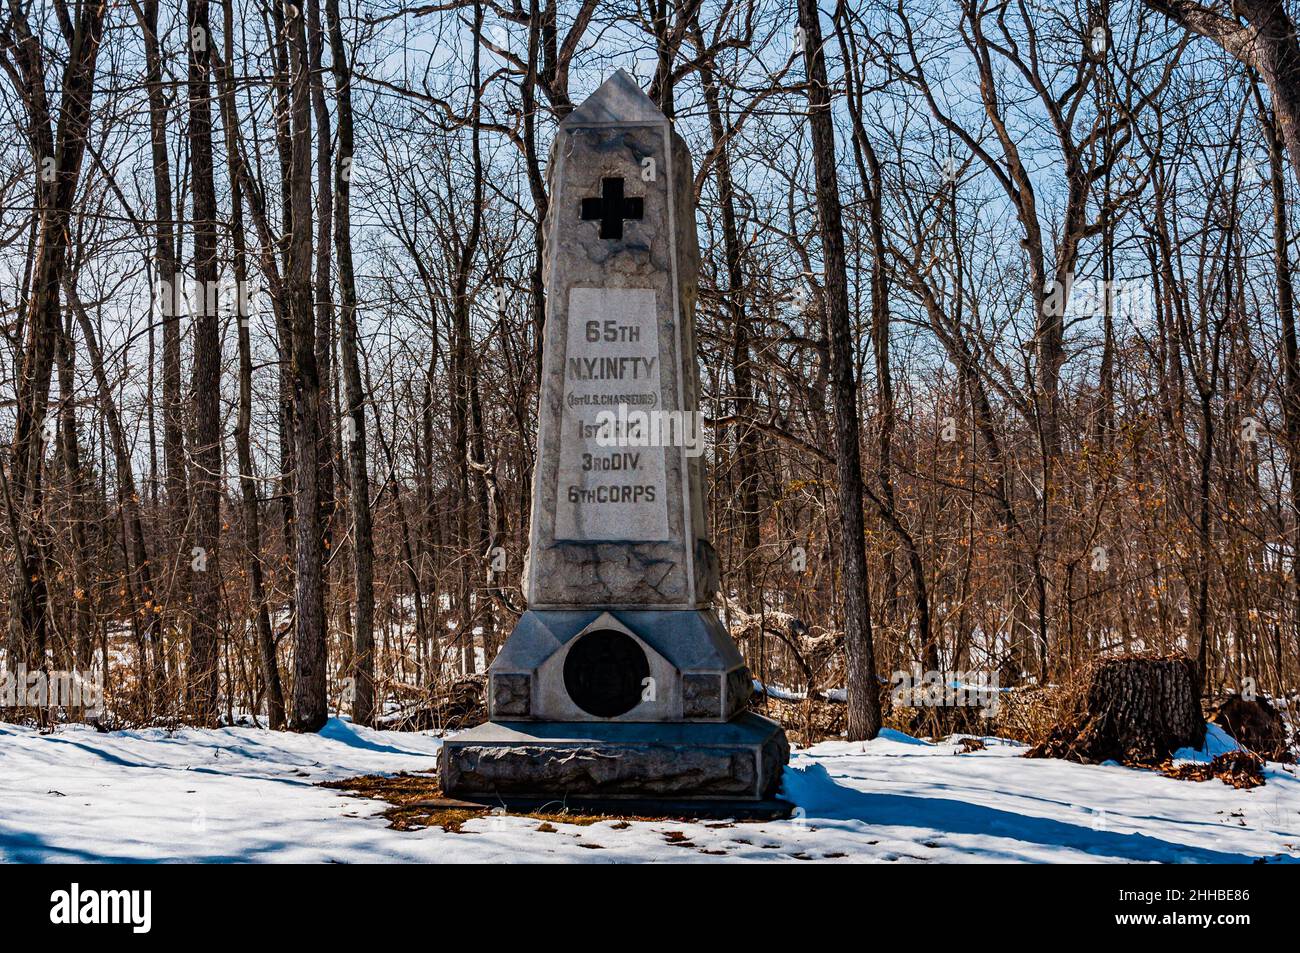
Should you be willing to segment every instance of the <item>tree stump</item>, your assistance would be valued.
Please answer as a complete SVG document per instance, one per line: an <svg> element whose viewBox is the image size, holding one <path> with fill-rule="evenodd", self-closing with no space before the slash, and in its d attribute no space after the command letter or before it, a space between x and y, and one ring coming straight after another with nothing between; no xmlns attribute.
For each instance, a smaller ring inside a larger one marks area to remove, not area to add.
<svg viewBox="0 0 1300 953"><path fill-rule="evenodd" d="M1052 728L1047 740L1028 751L1027 757L1057 757L1084 763L1098 763L1112 759L1125 764L1156 765L1166 760L1180 747L1200 748L1204 743L1206 727L1199 700L1200 691L1194 661L1184 656L1127 655L1096 660L1085 670L1082 688L1076 695L1063 720Z"/></svg>
<svg viewBox="0 0 1300 953"><path fill-rule="evenodd" d="M1286 728L1281 714L1263 697L1248 701L1238 695L1232 695L1217 705L1213 712L1212 721L1233 737L1242 747L1254 752L1271 761L1288 762L1294 757L1288 748Z"/></svg>

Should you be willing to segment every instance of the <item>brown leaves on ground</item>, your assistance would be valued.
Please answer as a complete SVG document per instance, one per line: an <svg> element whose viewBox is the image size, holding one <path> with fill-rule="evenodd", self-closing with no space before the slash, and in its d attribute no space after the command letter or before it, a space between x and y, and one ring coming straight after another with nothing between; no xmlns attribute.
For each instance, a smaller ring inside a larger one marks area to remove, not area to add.
<svg viewBox="0 0 1300 953"><path fill-rule="evenodd" d="M440 804L442 793L437 778L431 775L402 773L395 776L368 775L334 781L321 782L318 786L351 792L355 796L385 801L392 806L381 813L389 822L389 827L402 832L436 825L448 832L460 832L465 821L489 813L488 808L453 807L450 803Z"/></svg>
<svg viewBox="0 0 1300 953"><path fill-rule="evenodd" d="M665 843L674 846L689 848L696 848L696 844L691 840L688 834L682 831L673 830L671 831L662 832Z"/></svg>
<svg viewBox="0 0 1300 953"><path fill-rule="evenodd" d="M322 782L317 786L350 792L355 796L388 802L392 806L380 813L389 821L389 827L402 832L440 826L446 832L467 833L461 830L466 821L492 816L493 807L446 798L441 790L437 777L432 774L403 773L393 776L367 775L333 781ZM510 816L532 818L543 822L537 830L544 832L554 832L553 823L587 826L615 819L614 830L625 829L630 826L628 819L612 815L591 815L561 811L511 812ZM636 820L652 820L639 816Z"/></svg>
<svg viewBox="0 0 1300 953"><path fill-rule="evenodd" d="M1175 766L1171 761L1160 766L1161 773L1171 778L1201 782L1215 777L1234 788L1248 789L1264 785L1263 760L1260 756L1243 748L1217 756L1210 763L1195 763Z"/></svg>

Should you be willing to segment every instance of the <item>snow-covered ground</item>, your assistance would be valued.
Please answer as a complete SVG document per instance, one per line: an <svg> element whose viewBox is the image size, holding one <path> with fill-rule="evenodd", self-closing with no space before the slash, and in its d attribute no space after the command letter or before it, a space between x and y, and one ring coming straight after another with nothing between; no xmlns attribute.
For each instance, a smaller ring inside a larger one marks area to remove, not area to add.
<svg viewBox="0 0 1300 953"><path fill-rule="evenodd" d="M870 743L829 742L796 752L783 791L799 808L792 820L762 823L604 822L586 826L542 823L529 817L499 816L470 820L458 834L435 828L399 833L377 814L387 805L313 784L366 773L431 770L440 741L429 735L366 730L335 718L319 735L307 736L248 728L100 733L77 725L48 734L0 723L0 859L11 861L132 861L136 860L346 862L403 861L576 861L863 860L911 862L1034 861L1142 861L1201 862L1300 861L1300 781L1295 768L1269 764L1265 787L1236 791L1216 779L1198 784L1113 765L1093 766L1020 758L1022 747L986 738L988 749L960 755L956 743L931 744L889 731ZM1231 740L1213 734L1210 752Z"/></svg>

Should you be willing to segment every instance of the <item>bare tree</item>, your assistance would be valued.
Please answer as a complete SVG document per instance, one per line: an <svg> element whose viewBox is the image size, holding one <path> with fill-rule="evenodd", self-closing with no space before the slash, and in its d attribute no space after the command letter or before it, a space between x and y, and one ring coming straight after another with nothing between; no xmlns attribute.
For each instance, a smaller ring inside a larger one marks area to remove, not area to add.
<svg viewBox="0 0 1300 953"><path fill-rule="evenodd" d="M348 489L352 528L356 606L353 649L353 720L360 724L372 724L376 713L374 642L374 547L367 459L365 396L360 371L356 291L352 244L351 209L351 176L354 153L354 131L352 105L352 77L337 0L325 0L336 98L338 138L334 175L334 236L340 287L341 344L346 405L345 428L348 463Z"/></svg>
<svg viewBox="0 0 1300 953"><path fill-rule="evenodd" d="M320 469L317 465L320 439L322 387L315 349L316 317L313 299L312 259L310 63L303 12L293 7L286 25L290 62L291 155L288 182L291 214L285 280L292 340L293 421L294 425L296 581L292 725L299 731L316 731L328 720L327 679L327 644L324 607L324 572L320 501Z"/></svg>
<svg viewBox="0 0 1300 953"><path fill-rule="evenodd" d="M876 678L866 560L863 515L864 496L859 441L860 422L852 347L853 330L850 319L836 148L819 13L815 0L799 0L799 17L808 82L808 102L825 281L825 309L830 358L836 446L836 464L843 572L844 636L847 659L848 739L855 740L874 738L881 726L880 693Z"/></svg>
<svg viewBox="0 0 1300 953"><path fill-rule="evenodd" d="M69 254L70 212L78 190L91 118L97 60L101 45L106 3L90 2L77 6L75 19L60 17L59 28L66 51L56 120L45 83L49 70L43 45L20 5L11 4L8 18L0 26L0 63L22 95L32 165L36 178L34 191L38 218L35 255L30 268L30 298L26 305L27 332L17 379L17 408L9 474L7 507L14 530L15 568L12 578L8 645L11 656L43 668L47 643L47 590L42 539L36 525L41 505L43 445L55 432L47 423L51 374L62 331L60 289Z"/></svg>

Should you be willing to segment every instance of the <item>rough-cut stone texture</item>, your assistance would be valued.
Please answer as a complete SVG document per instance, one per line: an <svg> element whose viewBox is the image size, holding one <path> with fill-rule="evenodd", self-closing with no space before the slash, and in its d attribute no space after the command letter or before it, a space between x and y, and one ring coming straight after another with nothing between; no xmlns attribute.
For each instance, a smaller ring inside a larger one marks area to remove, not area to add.
<svg viewBox="0 0 1300 953"><path fill-rule="evenodd" d="M655 745L527 745L510 747L488 746L459 748L454 754L453 769L458 775L455 785L458 790L475 789L503 794L532 795L540 790L563 791L572 795L699 796L708 795L747 796L755 791L757 770L754 751Z"/></svg>
<svg viewBox="0 0 1300 953"><path fill-rule="evenodd" d="M683 718L722 718L722 677L716 674L686 673L682 678L683 692Z"/></svg>
<svg viewBox="0 0 1300 953"><path fill-rule="evenodd" d="M773 723L748 713L730 723L682 725L615 724L489 723L448 739L444 748L441 779L445 791L454 796L555 796L748 798L763 799L775 795L789 750L783 731Z"/></svg>
<svg viewBox="0 0 1300 953"><path fill-rule="evenodd" d="M491 680L492 691L491 704L492 714L504 717L527 717L531 714L530 705L530 677L526 674L507 674L492 675Z"/></svg>

